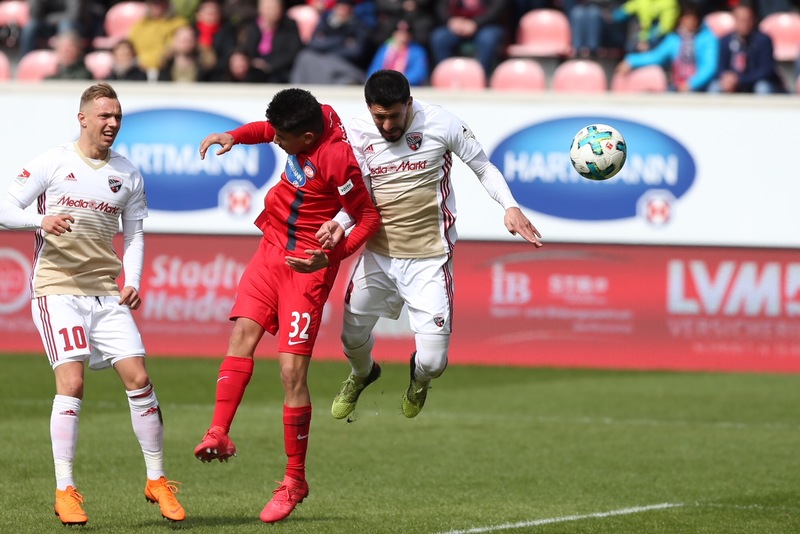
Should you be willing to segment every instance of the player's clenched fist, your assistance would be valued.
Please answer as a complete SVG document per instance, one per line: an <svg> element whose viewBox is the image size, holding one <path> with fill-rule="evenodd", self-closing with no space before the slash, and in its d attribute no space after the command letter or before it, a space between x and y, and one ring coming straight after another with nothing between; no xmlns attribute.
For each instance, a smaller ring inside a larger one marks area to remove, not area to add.
<svg viewBox="0 0 800 534"><path fill-rule="evenodd" d="M59 215L47 216L44 217L41 224L42 229L46 232L54 235L59 236L66 232L72 232L71 223L74 223L74 218L68 214L57 214Z"/></svg>

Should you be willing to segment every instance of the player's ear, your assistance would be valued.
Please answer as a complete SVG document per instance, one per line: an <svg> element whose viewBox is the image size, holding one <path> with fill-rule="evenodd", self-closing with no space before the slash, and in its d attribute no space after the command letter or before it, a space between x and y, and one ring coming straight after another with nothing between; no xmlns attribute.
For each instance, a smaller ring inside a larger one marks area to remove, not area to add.
<svg viewBox="0 0 800 534"><path fill-rule="evenodd" d="M80 124L82 128L86 128L86 116L84 112L80 111L79 111L77 115Z"/></svg>

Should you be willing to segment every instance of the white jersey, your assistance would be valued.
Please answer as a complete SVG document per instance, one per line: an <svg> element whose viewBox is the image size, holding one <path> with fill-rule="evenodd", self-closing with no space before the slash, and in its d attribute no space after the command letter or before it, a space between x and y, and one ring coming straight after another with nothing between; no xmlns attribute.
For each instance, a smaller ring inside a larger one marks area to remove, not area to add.
<svg viewBox="0 0 800 534"><path fill-rule="evenodd" d="M451 182L452 161L453 153L467 164L482 152L482 147L466 124L457 117L439 106L421 102L415 99L412 104L412 118L403 138L393 143L386 141L379 133L370 116L353 119L348 126L348 135L366 182L381 216L382 224L377 233L367 242L367 249L394 258L428 258L450 254L457 238L455 225L456 207Z"/></svg>
<svg viewBox="0 0 800 534"><path fill-rule="evenodd" d="M128 220L140 220L147 217L147 210L143 177L134 165L121 155L110 149L106 160L92 160L86 157L74 142L55 147L32 160L13 181L8 193L24 207L37 202L38 213L45 215L71 214L74 219L70 231L56 237L40 229L36 233L35 256L31 281L32 297L58 294L96 296L120 294L116 281L121 272L122 264L113 247L112 239L119 232L120 218Z"/></svg>

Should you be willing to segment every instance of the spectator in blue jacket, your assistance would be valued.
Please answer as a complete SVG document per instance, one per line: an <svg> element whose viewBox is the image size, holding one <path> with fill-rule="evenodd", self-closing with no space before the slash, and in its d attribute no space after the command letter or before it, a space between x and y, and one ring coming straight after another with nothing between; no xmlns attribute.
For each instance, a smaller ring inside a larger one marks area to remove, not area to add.
<svg viewBox="0 0 800 534"><path fill-rule="evenodd" d="M719 41L710 29L703 24L700 7L692 2L682 5L676 29L665 36L661 42L653 49L645 52L628 54L617 66L616 71L625 74L633 69L649 65L660 65L668 68L671 90L681 92L696 92L705 91L717 72L719 53Z"/></svg>
<svg viewBox="0 0 800 534"><path fill-rule="evenodd" d="M412 86L424 85L427 81L429 76L429 65L426 48L420 44L413 41L409 22L400 19L392 36L379 47L367 71L367 77L378 70L386 69L399 71L404 74Z"/></svg>
<svg viewBox="0 0 800 534"><path fill-rule="evenodd" d="M773 54L773 44L771 38L756 28L756 18L753 8L746 4L740 4L732 10L735 21L735 30L721 39L718 76L709 87L708 92L771 94L785 92L783 81L777 69Z"/></svg>

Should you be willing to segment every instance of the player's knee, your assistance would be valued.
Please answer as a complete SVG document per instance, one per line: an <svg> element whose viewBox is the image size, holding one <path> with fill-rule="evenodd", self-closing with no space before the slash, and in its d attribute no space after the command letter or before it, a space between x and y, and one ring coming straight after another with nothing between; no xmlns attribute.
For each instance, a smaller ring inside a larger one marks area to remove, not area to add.
<svg viewBox="0 0 800 534"><path fill-rule="evenodd" d="M347 350L355 350L360 348L369 342L371 333L374 326L375 322L370 320L364 320L352 314L346 313L340 338L343 346Z"/></svg>
<svg viewBox="0 0 800 534"><path fill-rule="evenodd" d="M422 374L431 379L437 378L443 374L447 366L447 354L440 354L433 357L420 359L418 363L419 368Z"/></svg>

